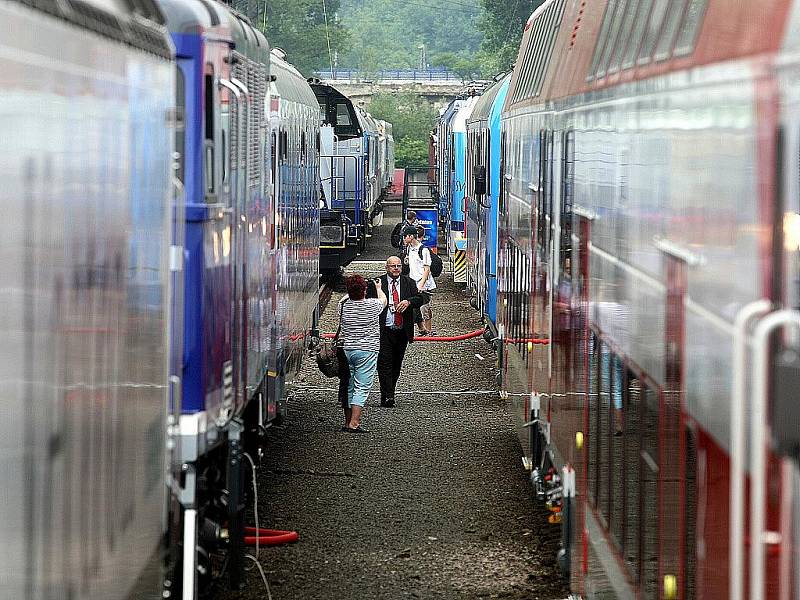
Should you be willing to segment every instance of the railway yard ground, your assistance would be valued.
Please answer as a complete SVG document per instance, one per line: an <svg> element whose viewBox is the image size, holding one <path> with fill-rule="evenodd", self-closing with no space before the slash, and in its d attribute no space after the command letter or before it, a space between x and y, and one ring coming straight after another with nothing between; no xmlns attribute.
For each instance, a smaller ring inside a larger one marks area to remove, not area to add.
<svg viewBox="0 0 800 600"><path fill-rule="evenodd" d="M377 376L362 421L369 434L342 433L342 412L336 401L336 380L324 378L310 358L291 388L286 423L268 430L265 455L257 470L259 519L261 527L298 531L298 543L261 548L259 558L269 585L267 590L256 567L247 572L244 591L220 591L223 600L284 599L508 598L553 600L569 595L556 563L560 528L547 522L548 510L535 502L513 424L496 389L494 352L482 337L456 342L417 342L409 346L398 388L396 409L380 408ZM433 327L439 336L458 335L483 327L465 292L445 271L437 280ZM388 204L384 223L369 241L367 250L347 270L375 276L385 271L381 263L392 253L388 235L400 216L400 205ZM337 287L322 317L322 331L336 330L335 305L343 291Z"/></svg>

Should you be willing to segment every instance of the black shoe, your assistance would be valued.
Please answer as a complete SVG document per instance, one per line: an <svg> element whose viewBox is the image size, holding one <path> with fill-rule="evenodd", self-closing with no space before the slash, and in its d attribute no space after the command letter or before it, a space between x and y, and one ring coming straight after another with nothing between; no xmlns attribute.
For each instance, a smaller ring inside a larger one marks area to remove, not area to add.
<svg viewBox="0 0 800 600"><path fill-rule="evenodd" d="M385 402L383 404L384 407L389 408L394 408L395 406L395 402L394 398L387 398Z"/></svg>

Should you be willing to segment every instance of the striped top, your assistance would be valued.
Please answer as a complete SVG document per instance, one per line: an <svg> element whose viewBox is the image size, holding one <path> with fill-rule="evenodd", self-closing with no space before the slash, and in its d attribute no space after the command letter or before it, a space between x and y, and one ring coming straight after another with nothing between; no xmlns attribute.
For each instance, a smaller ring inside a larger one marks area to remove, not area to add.
<svg viewBox="0 0 800 600"><path fill-rule="evenodd" d="M345 350L361 350L373 352L378 352L380 347L380 328L379 317L385 306L381 300L374 298L355 301L351 300L345 296L339 305L341 313L341 326L340 339Z"/></svg>

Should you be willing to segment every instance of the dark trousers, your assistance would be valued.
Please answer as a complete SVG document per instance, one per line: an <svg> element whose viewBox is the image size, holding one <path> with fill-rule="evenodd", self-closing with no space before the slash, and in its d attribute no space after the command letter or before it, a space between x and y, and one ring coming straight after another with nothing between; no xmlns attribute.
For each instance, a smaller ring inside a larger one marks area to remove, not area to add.
<svg viewBox="0 0 800 600"><path fill-rule="evenodd" d="M342 347L337 348L338 370L338 377L339 381L338 392L338 399L342 407L346 409L349 405L348 398L348 390L350 375L349 363Z"/></svg>
<svg viewBox="0 0 800 600"><path fill-rule="evenodd" d="M393 329L381 325L380 348L378 358L377 369L379 378L382 402L387 399L394 398L396 385L400 375L403 360L408 344L408 337L403 329Z"/></svg>

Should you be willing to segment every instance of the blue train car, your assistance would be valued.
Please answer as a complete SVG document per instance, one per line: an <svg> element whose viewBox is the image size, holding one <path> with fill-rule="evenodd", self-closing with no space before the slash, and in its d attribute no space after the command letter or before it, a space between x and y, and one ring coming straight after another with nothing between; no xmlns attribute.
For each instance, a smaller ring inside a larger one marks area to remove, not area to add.
<svg viewBox="0 0 800 600"><path fill-rule="evenodd" d="M271 55L266 38L231 7L207 0L163 0L162 6L176 51L177 109L182 125L176 138L177 174L183 184L183 212L185 216L185 247L183 253L183 343L180 375L174 375L178 446L174 466L176 492L171 525L173 555L170 593L191 597L206 586L213 571L207 559L214 550L225 550L232 588L239 586L243 556L243 465L245 447L257 445L261 433L279 416L285 382L299 368L316 306L318 259L318 176L319 108L307 82L278 55ZM210 533L209 523L229 530L225 543Z"/></svg>
<svg viewBox="0 0 800 600"><path fill-rule="evenodd" d="M454 283L466 283L466 247L465 202L466 179L467 131L466 123L480 97L471 95L467 100L455 100L444 112L438 126L438 152L440 207L440 218L444 223Z"/></svg>
<svg viewBox="0 0 800 600"><path fill-rule="evenodd" d="M498 212L500 185L501 132L501 113L508 91L511 74L501 78L482 95L467 123L468 139L466 194L467 199L466 230L467 249L466 254L468 290L474 295L476 307L496 334L497 294L497 256Z"/></svg>

